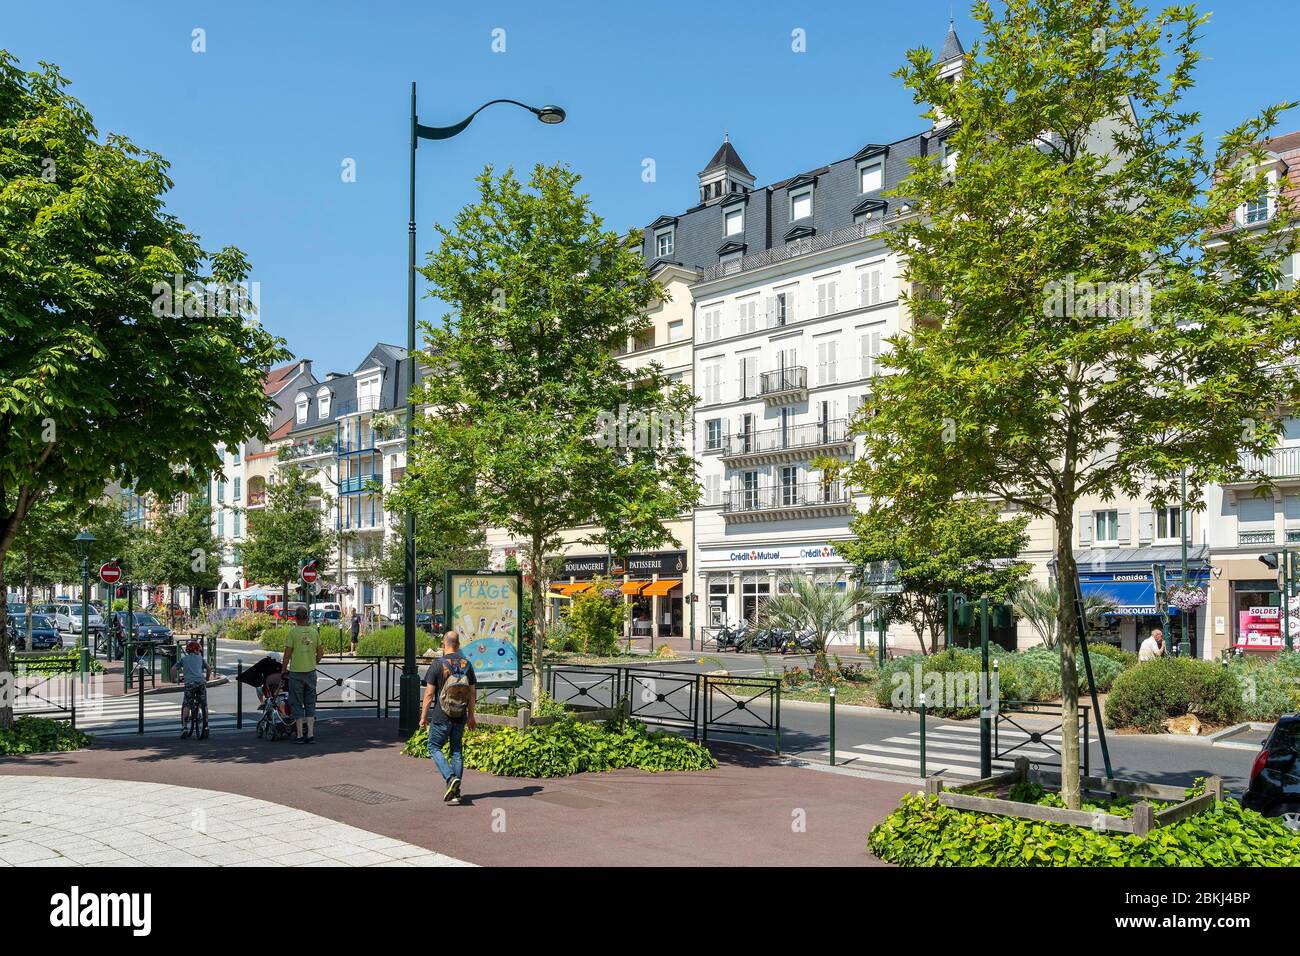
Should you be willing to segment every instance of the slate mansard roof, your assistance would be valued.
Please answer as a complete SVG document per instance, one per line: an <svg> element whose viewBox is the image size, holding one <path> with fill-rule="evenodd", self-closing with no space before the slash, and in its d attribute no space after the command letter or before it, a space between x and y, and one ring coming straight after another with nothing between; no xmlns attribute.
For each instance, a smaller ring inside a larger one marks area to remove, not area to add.
<svg viewBox="0 0 1300 956"><path fill-rule="evenodd" d="M379 396L379 410L390 411L404 408L407 400L407 350L402 347L380 343L375 345L352 373L333 377L299 390L297 394L308 397L308 415L305 423L297 424L295 418L290 434L314 431L357 413L357 379L369 377L377 366L382 369ZM324 418L318 417L318 393L321 388L329 388L331 395L329 414ZM422 376L422 366L417 362L416 369L417 382Z"/></svg>

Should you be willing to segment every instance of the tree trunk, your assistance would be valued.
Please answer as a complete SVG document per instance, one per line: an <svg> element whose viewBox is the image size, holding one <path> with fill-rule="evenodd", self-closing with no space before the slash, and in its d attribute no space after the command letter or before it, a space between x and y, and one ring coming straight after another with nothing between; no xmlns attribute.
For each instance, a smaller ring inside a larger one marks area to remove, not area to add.
<svg viewBox="0 0 1300 956"><path fill-rule="evenodd" d="M532 541L529 556L531 571L533 662L532 699L534 710L543 690L543 653L545 645L543 594L543 569L544 559L541 539L535 536Z"/></svg>
<svg viewBox="0 0 1300 956"><path fill-rule="evenodd" d="M1057 624L1062 690L1061 752L1062 772L1062 798L1068 809L1079 810L1081 802L1079 769L1080 761L1078 719L1078 692L1077 663L1078 633L1074 603L1076 567L1072 552L1073 522L1073 503L1062 503L1057 508L1056 548L1058 593Z"/></svg>
<svg viewBox="0 0 1300 956"><path fill-rule="evenodd" d="M7 593L4 572L4 553L0 551L0 730L10 730L14 725L13 696L13 676L8 654L8 644L6 623L7 619Z"/></svg>

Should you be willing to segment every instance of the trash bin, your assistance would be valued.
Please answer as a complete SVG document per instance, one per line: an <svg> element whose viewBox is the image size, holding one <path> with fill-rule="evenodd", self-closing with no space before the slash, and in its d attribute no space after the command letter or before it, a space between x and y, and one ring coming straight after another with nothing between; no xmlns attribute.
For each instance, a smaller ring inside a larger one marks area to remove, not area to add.
<svg viewBox="0 0 1300 956"><path fill-rule="evenodd" d="M177 683L178 679L177 674L180 647L175 644L158 644L156 648L157 661L161 674L162 680L167 683Z"/></svg>

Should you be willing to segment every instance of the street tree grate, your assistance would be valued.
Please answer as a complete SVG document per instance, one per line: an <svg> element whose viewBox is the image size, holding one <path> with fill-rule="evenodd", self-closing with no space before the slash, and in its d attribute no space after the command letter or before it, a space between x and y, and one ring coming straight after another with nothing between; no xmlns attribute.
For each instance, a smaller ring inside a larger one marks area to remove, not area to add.
<svg viewBox="0 0 1300 956"><path fill-rule="evenodd" d="M336 784L315 788L320 791L369 805L378 805L387 803L403 801L407 798L369 789L355 784Z"/></svg>

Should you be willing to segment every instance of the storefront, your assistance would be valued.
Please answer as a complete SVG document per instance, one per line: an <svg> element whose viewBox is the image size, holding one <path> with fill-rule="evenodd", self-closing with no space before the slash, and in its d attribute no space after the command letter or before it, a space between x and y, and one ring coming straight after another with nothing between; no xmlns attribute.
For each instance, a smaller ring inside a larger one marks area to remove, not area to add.
<svg viewBox="0 0 1300 956"><path fill-rule="evenodd" d="M705 610L703 625L708 627L733 626L744 620L752 623L763 604L773 595L786 588L792 575L805 574L829 586L845 587L854 570L839 553L833 542L820 541L803 544L786 544L747 549L704 549L699 552L699 575Z"/></svg>
<svg viewBox="0 0 1300 956"><path fill-rule="evenodd" d="M1288 618L1281 605L1281 592L1275 579L1243 579L1229 582L1231 590L1231 649L1245 653L1277 653L1285 648L1284 626ZM1289 620L1293 637L1300 628L1300 597L1291 597Z"/></svg>
<svg viewBox="0 0 1300 956"><path fill-rule="evenodd" d="M1164 629L1167 648L1176 646L1182 638L1182 611L1157 595L1158 585L1166 589L1181 583L1181 565L1149 564L1139 561L1107 562L1104 569L1081 562L1078 567L1080 589L1084 597L1098 596L1115 605L1093 627L1090 633L1092 639L1114 644L1126 650L1136 651L1153 629ZM1204 588L1210 580L1210 568L1199 551L1194 559L1189 559L1188 583ZM1188 635L1193 656L1199 656L1201 622L1198 610L1188 611Z"/></svg>
<svg viewBox="0 0 1300 956"><path fill-rule="evenodd" d="M548 614L552 621L572 596L590 588L595 577L608 577L618 586L631 609L630 633L635 637L659 638L685 636L691 624L688 605L689 595L686 590L688 561L685 550L633 554L624 559L600 555L579 555L566 557L552 583Z"/></svg>

